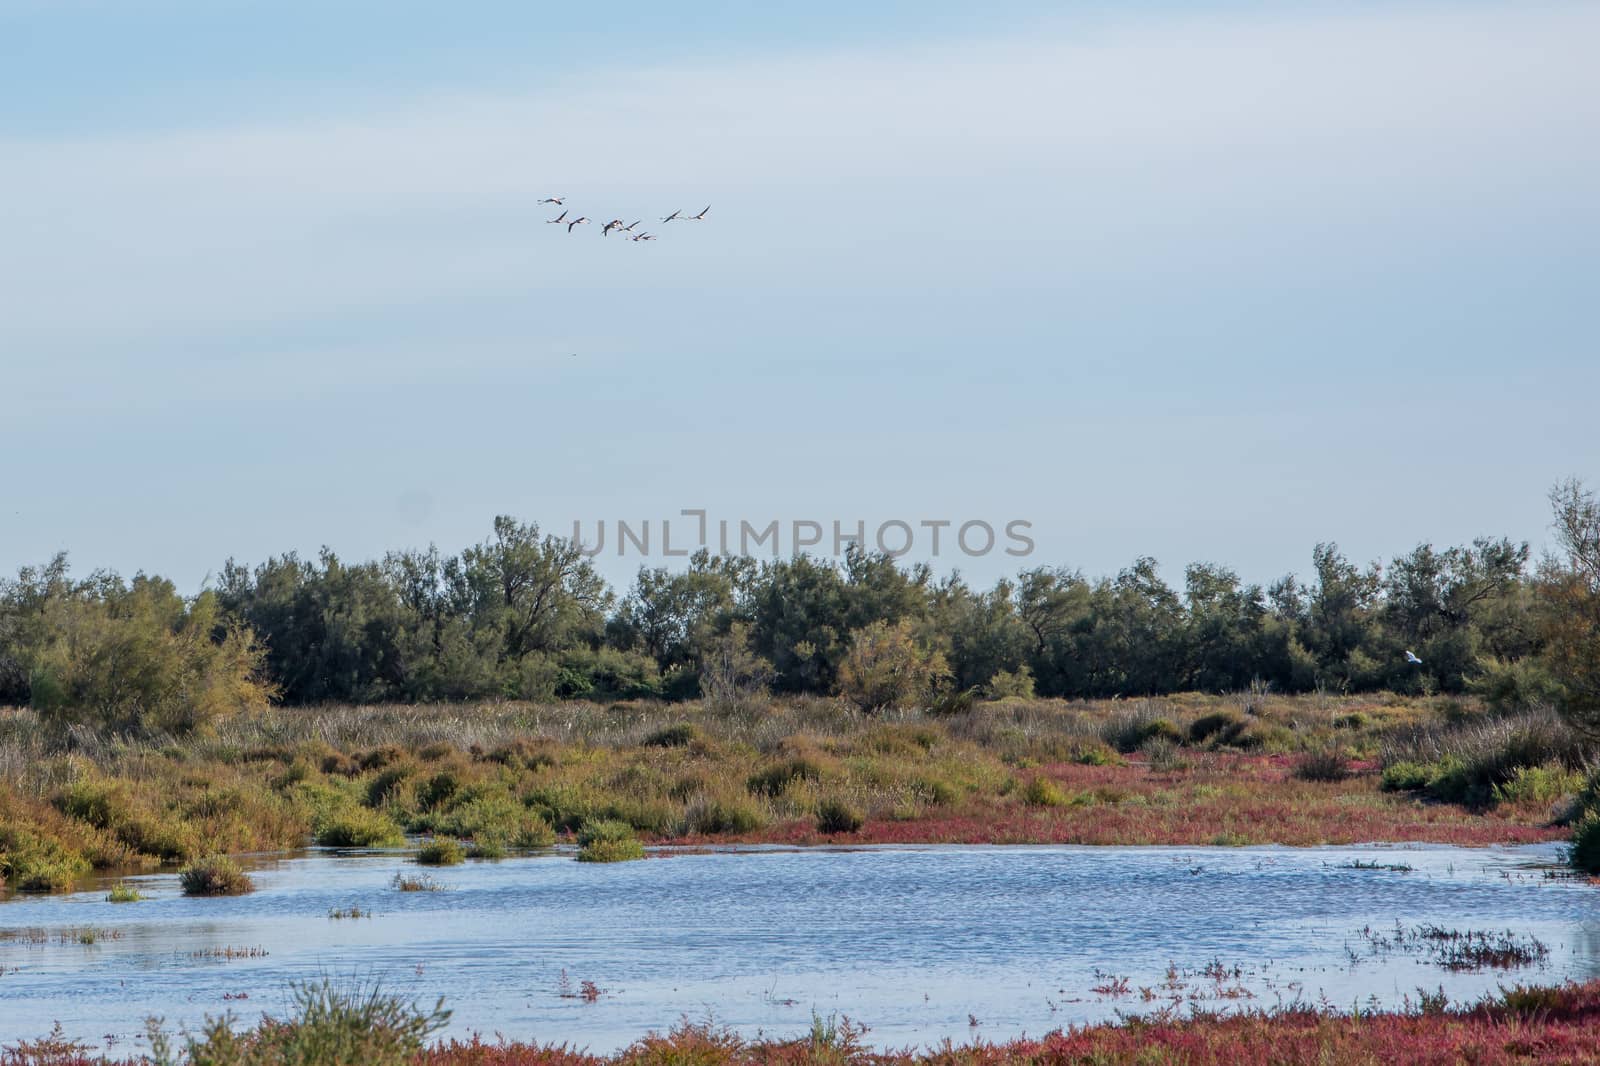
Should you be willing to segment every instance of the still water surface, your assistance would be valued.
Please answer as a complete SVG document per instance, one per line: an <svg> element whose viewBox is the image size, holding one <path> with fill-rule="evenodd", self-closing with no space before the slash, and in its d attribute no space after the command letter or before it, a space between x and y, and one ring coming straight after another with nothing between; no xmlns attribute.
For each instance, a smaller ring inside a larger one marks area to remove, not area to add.
<svg viewBox="0 0 1600 1066"><path fill-rule="evenodd" d="M653 853L651 860L597 867L558 852L436 871L447 891L400 893L389 884L397 871L419 871L403 854L310 852L256 862L254 895L224 899L184 899L171 873L130 878L147 900L120 905L104 902L105 890L0 901L0 1042L41 1035L58 1019L70 1035L126 1053L142 1047L143 1018L159 1014L173 1030L231 1010L243 1021L283 1009L291 981L318 977L371 982L430 1004L442 994L455 1013L450 1032L613 1049L683 1016L786 1037L808 1028L814 1011L864 1022L876 1047L1003 1038L1160 1006L1174 996L1209 1007L1268 1006L1292 1000L1397 1004L1421 986L1469 999L1511 980L1549 982L1600 975L1600 888L1546 875L1561 849L1549 846L1495 849L1434 847L1326 848L901 847ZM1453 973L1415 952L1373 955L1363 927L1391 931L1397 922L1533 935L1550 949L1544 963L1513 973ZM354 906L373 916L332 920L328 912ZM593 1003L576 994L585 980L606 991ZM1354 861L1411 867L1410 871L1350 868ZM216 957L229 949L263 949L252 958ZM69 931L88 927L102 934L84 945Z"/></svg>

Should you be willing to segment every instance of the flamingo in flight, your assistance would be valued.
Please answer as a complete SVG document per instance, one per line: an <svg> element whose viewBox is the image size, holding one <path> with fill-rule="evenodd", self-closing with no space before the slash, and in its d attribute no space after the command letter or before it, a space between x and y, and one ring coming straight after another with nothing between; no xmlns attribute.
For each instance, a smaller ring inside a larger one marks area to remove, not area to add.
<svg viewBox="0 0 1600 1066"><path fill-rule="evenodd" d="M581 224L588 223L589 221L586 216L582 216L567 223L567 230L569 234L576 225Z"/></svg>
<svg viewBox="0 0 1600 1066"><path fill-rule="evenodd" d="M710 208L708 204L699 214L691 216L687 216L685 220L699 221L704 219Z"/></svg>
<svg viewBox="0 0 1600 1066"><path fill-rule="evenodd" d="M603 229L603 236L608 236L611 229L621 229L623 224L621 219L614 219L604 224Z"/></svg>
<svg viewBox="0 0 1600 1066"><path fill-rule="evenodd" d="M564 203L565 197L552 197L539 200L537 203L541 205L548 204L563 205Z"/></svg>
<svg viewBox="0 0 1600 1066"><path fill-rule="evenodd" d="M645 232L631 238L631 240L636 242L641 241L653 241L657 239L655 235Z"/></svg>
<svg viewBox="0 0 1600 1066"><path fill-rule="evenodd" d="M639 226L641 220L636 220L636 221L626 226L620 227L620 232L625 233L630 233L638 224Z"/></svg>
<svg viewBox="0 0 1600 1066"><path fill-rule="evenodd" d="M565 224L567 211L563 209L563 212L554 219L546 220L546 224Z"/></svg>
<svg viewBox="0 0 1600 1066"><path fill-rule="evenodd" d="M662 219L662 223L666 223L681 218L681 209L676 210L670 215Z"/></svg>

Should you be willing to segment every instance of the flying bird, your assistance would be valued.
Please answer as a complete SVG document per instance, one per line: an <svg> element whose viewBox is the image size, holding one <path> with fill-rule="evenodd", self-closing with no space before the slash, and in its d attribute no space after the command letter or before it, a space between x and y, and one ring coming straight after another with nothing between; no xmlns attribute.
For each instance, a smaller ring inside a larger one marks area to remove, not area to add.
<svg viewBox="0 0 1600 1066"><path fill-rule="evenodd" d="M631 232L642 220L636 220L636 221L626 226L621 227L620 232L625 233Z"/></svg>
<svg viewBox="0 0 1600 1066"><path fill-rule="evenodd" d="M563 210L561 214L554 219L546 220L546 224L560 224L565 223L567 211Z"/></svg>
<svg viewBox="0 0 1600 1066"><path fill-rule="evenodd" d="M657 239L655 235L645 232L631 238L632 241L653 241Z"/></svg>
<svg viewBox="0 0 1600 1066"><path fill-rule="evenodd" d="M623 224L621 219L614 219L604 224L603 230L603 236L608 236L611 229L621 229Z"/></svg>
<svg viewBox="0 0 1600 1066"><path fill-rule="evenodd" d="M582 216L567 223L567 228L569 235L576 225L581 224L588 223L589 221L586 216Z"/></svg>
<svg viewBox="0 0 1600 1066"><path fill-rule="evenodd" d="M1405 657L1407 664L1422 665L1422 660L1415 655L1411 650L1405 650Z"/></svg>
<svg viewBox="0 0 1600 1066"><path fill-rule="evenodd" d="M698 221L704 219L710 208L708 204L698 215L689 216L684 220L693 220Z"/></svg>
<svg viewBox="0 0 1600 1066"><path fill-rule="evenodd" d="M662 223L666 223L681 217L681 209L678 209L668 216L662 219Z"/></svg>
<svg viewBox="0 0 1600 1066"><path fill-rule="evenodd" d="M564 203L565 197L552 197L539 200L537 203L541 205L548 204L563 205Z"/></svg>

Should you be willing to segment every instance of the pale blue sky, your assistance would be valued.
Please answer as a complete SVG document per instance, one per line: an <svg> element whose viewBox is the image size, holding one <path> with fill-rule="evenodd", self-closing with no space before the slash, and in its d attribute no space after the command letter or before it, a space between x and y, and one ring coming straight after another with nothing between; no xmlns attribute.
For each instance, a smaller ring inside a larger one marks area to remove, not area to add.
<svg viewBox="0 0 1600 1066"><path fill-rule="evenodd" d="M7 489L0 513L0 568L70 549L79 568L154 569L193 589L224 560L327 545L354 559L432 540L451 550L482 537L499 511L568 531L573 520L657 519L697 505L729 519L1029 519L1041 562L1107 573L1151 553L1175 581L1188 560L1217 560L1258 581L1307 566L1313 542L1334 539L1359 560L1485 533L1545 542L1547 486L1572 473L1600 480L1600 327L1600 72L1592 61L1600 9L1588 4L1053 4L699 5L143 0L0 0L0 444ZM670 224L650 246L541 225L551 193L589 215L648 217L715 204L707 224ZM985 583L1017 563L946 558ZM638 560L605 558L607 576L626 582Z"/></svg>

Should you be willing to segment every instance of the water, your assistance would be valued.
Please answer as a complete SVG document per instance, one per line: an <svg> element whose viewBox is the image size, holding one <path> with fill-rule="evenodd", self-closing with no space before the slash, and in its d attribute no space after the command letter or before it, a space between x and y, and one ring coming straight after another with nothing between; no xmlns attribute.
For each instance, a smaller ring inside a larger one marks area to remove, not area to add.
<svg viewBox="0 0 1600 1066"><path fill-rule="evenodd" d="M871 1026L867 1039L878 1047L1003 1038L1160 1006L1170 994L1217 1008L1293 1001L1397 1005L1420 986L1471 999L1509 980L1549 982L1600 975L1600 888L1545 875L1558 846L1494 849L1427 847L1285 849L986 847L813 848L659 852L649 861L603 866L576 863L568 852L464 865L435 872L448 891L401 893L389 886L396 871L419 871L400 854L309 852L257 862L254 895L220 899L184 899L171 873L130 878L147 900L122 906L104 902L104 890L0 902L0 994L0 1041L39 1036L58 1019L72 1036L126 1053L142 1047L143 1018L160 1014L173 1029L231 1010L243 1021L285 1008L290 982L314 976L369 982L430 1004L442 994L455 1012L450 1034L571 1043L604 1052L685 1016L784 1037L809 1029L812 1013L845 1015ZM1412 953L1372 957L1359 930L1398 923L1531 934L1550 948L1544 963L1512 973L1455 973ZM85 945L59 933L86 927L115 933ZM1410 865L1411 872L1347 868L1354 861ZM355 906L375 916L335 921L328 911ZM264 956L227 959L201 953L262 948ZM577 994L585 980L606 991L592 1003ZM1216 960L1228 974L1219 980L1196 973ZM1126 977L1129 994L1096 993ZM49 930L42 944L15 931ZM1177 988L1166 987L1170 965L1179 971Z"/></svg>

